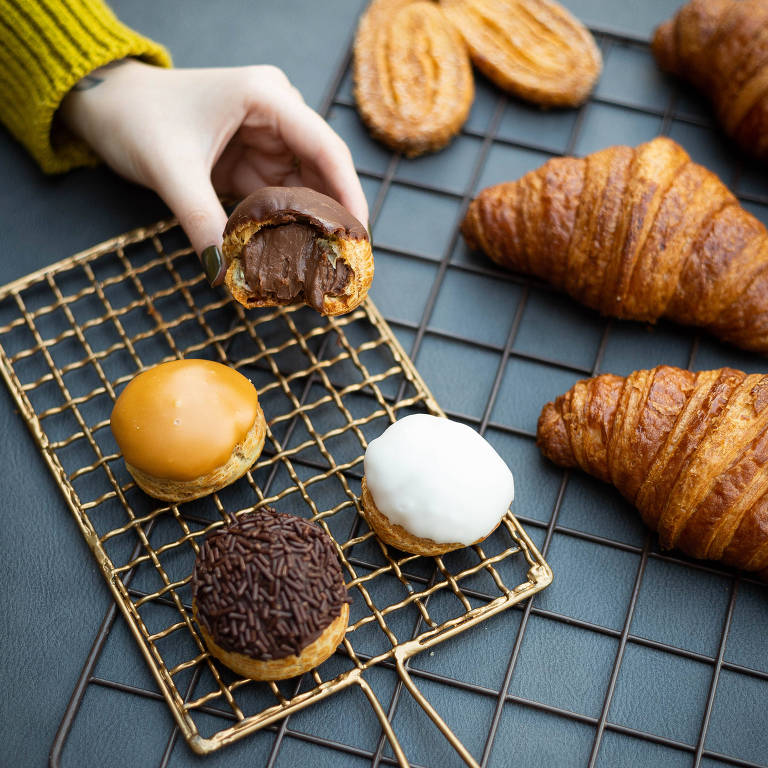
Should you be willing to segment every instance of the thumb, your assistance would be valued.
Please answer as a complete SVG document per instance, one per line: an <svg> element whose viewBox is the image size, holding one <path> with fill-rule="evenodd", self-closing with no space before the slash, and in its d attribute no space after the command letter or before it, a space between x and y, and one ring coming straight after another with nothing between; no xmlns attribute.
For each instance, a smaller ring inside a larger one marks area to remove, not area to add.
<svg viewBox="0 0 768 768"><path fill-rule="evenodd" d="M204 171L191 173L186 169L181 173L166 173L157 191L177 218L199 258L210 285L220 285L223 281L227 266L224 262L221 247L223 231L227 220L227 216L213 188L210 176Z"/></svg>

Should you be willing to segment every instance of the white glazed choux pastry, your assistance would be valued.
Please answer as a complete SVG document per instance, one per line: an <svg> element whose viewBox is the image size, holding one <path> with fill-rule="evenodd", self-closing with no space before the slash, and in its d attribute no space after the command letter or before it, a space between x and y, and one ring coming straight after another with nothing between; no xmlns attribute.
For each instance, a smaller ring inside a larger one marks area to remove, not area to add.
<svg viewBox="0 0 768 768"><path fill-rule="evenodd" d="M362 502L369 525L384 542L404 551L420 555L435 556L482 541L494 531L507 511L515 493L512 473L493 447L474 430L463 424L427 414L415 414L400 419L369 444L364 459L364 476L362 484Z"/></svg>

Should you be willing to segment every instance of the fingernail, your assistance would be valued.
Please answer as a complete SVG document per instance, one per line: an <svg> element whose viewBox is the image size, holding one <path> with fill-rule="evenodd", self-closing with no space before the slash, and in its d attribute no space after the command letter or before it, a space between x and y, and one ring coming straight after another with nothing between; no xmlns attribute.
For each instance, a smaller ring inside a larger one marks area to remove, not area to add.
<svg viewBox="0 0 768 768"><path fill-rule="evenodd" d="M208 281L213 286L221 284L224 275L221 276L223 260L221 250L217 245L212 245L205 248L200 255L200 260Z"/></svg>

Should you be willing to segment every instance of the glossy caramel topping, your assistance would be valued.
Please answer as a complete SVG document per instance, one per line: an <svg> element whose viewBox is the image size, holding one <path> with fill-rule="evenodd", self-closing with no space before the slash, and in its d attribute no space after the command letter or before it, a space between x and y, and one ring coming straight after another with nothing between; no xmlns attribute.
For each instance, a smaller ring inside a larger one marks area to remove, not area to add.
<svg viewBox="0 0 768 768"><path fill-rule="evenodd" d="M205 360L192 359L175 361L158 365L137 375L118 397L111 415L111 428L126 462L154 476L174 480L193 480L227 463L236 444L243 440L253 425L259 412L258 398L255 388L246 377L225 365Z"/></svg>

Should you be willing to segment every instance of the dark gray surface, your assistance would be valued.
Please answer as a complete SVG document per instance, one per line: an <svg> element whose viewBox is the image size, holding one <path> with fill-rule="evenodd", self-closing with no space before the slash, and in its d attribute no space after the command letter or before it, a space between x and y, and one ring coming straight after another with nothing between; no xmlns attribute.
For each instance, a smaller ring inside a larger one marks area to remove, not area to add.
<svg viewBox="0 0 768 768"><path fill-rule="evenodd" d="M552 587L536 599L509 688L510 695L578 713L579 721L513 702L505 704L491 759L492 765L586 765L602 708L638 568L644 568L626 651L606 717L610 722L695 746L712 676L712 664L691 656L717 657L732 581L729 575L641 555L646 532L615 492L578 473L567 484L548 555L557 577ZM0 765L41 766L109 598L90 555L7 395L0 396L3 526L0 571L0 644L5 654L0 673ZM113 4L122 19L168 45L178 66L271 63L283 67L311 104L318 107L351 37L361 2L203 3L121 1ZM592 313L546 291L530 290L486 434L517 473L516 513L527 519L532 538L541 545L555 503L561 474L542 461L530 439L507 430L532 431L540 405L592 367L606 324ZM121 232L167 215L155 196L120 181L103 169L85 170L48 180L5 134L0 135L0 207L3 217L1 283ZM461 136L445 153L399 164L373 233L379 249L373 296L409 350L461 207L460 202L483 143L478 136ZM612 43L597 96L611 104L592 102L574 136L576 112L542 113L511 101L504 107L496 135L517 144L494 142L484 162L476 187L518 176L574 143L580 154L617 142L637 143L658 133L671 91L644 48ZM489 265L457 244L415 361L443 406L462 417L481 418L524 289L485 270ZM135 766L158 764L173 724L164 704L90 685L64 753L63 766ZM768 682L723 668L704 745L709 750L761 764L768 759L764 714L768 701ZM414 667L496 691L501 685L522 616L512 611L414 661ZM653 331L633 323L613 323L608 333L600 370L622 373L663 362L688 365L694 334L665 324ZM361 693L348 691L291 719L291 730L375 751L380 729ZM768 603L764 588L744 582L738 588L724 661L768 673L765 619ZM493 716L495 696L421 679L419 685L478 758ZM675 0L640 3L575 0L566 4L590 23L642 38L675 9ZM675 111L702 118L700 125L673 119L668 131L694 155L732 182L735 156L709 123L708 110L697 98L682 94ZM598 766L693 765L692 753L611 730L604 734ZM425 765L457 765L457 760L443 739L404 694L393 721L409 756ZM105 678L154 689L154 685L122 621L118 620L96 671ZM181 741L176 744L169 765L258 766L266 762L276 734L265 731L205 759L195 758ZM368 139L350 106L335 105L329 119L350 144L359 170L383 175L390 155ZM370 765L366 760L288 735L278 754L276 765ZM692 362L698 368L729 364L752 370L764 369L764 361L702 338ZM490 125L500 97L496 90L481 81L468 128L481 133ZM763 173L748 167L739 178L737 191L756 197L768 194ZM381 700L388 704L394 676L381 669L370 680ZM644 646L643 639L684 649L688 656ZM373 204L380 181L367 175L362 181ZM749 209L768 221L768 206L750 201ZM525 357L541 354L559 362L557 369ZM448 195L412 188L408 183L444 188ZM568 621L591 622L606 629L601 633ZM393 290L394 277L407 280L407 290ZM619 541L623 549L584 537ZM702 765L733 765L707 758ZM459 333L475 345L449 338Z"/></svg>

